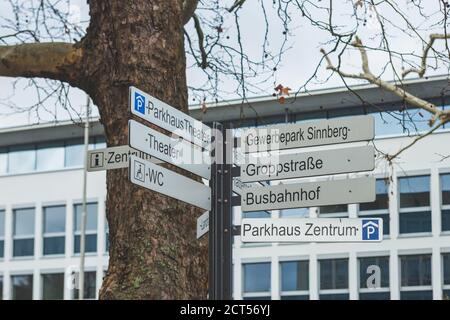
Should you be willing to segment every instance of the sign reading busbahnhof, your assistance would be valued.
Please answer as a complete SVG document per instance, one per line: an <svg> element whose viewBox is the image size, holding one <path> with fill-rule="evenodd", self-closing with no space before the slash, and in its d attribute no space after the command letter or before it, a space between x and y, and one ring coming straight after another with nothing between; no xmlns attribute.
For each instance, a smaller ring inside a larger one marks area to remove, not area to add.
<svg viewBox="0 0 450 320"><path fill-rule="evenodd" d="M331 205L355 203L371 202L375 201L375 178L371 177L360 178L301 183L283 184L265 187L257 187L245 190L242 200L241 208L243 212L248 211L273 210Z"/></svg>
<svg viewBox="0 0 450 320"><path fill-rule="evenodd" d="M381 218L326 218L310 219L302 218L256 219L243 219L241 226L241 241L244 242L352 242L381 241L383 236L383 226Z"/></svg>

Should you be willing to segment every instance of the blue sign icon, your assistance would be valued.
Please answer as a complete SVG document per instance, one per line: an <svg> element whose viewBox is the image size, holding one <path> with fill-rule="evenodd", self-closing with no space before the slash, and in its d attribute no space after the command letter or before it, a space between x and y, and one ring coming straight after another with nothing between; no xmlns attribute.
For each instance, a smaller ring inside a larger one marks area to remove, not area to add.
<svg viewBox="0 0 450 320"><path fill-rule="evenodd" d="M362 240L379 240L379 220L377 219L363 219L362 222Z"/></svg>
<svg viewBox="0 0 450 320"><path fill-rule="evenodd" d="M142 95L137 92L135 92L134 102L135 108L136 111L145 115L145 109L146 101L145 96Z"/></svg>

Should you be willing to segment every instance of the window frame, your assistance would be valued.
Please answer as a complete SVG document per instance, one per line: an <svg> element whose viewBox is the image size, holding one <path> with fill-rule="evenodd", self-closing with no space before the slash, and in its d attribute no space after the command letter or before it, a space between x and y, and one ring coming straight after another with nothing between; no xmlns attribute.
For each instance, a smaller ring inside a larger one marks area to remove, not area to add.
<svg viewBox="0 0 450 320"><path fill-rule="evenodd" d="M42 206L42 254L44 257L51 256L64 256L66 252L65 248L66 240L67 242L66 235L67 212L67 208L66 204L53 204L55 205L50 205ZM49 208L53 208L54 207L63 207L64 209L64 231L62 232L46 232L45 230L46 214L45 209ZM64 239L64 249L63 253L60 253L46 254L44 248L45 250L45 240L51 238L59 238L61 237L65 238Z"/></svg>
<svg viewBox="0 0 450 320"><path fill-rule="evenodd" d="M432 188L431 183L431 173L418 173L416 174L406 175L397 177L397 182L398 204L398 234L400 238L402 237L419 236L428 235L432 234L432 209L431 204L432 206L431 192ZM428 177L429 181L428 189L429 199L429 206L411 207L402 207L401 204L401 194L402 196L400 182L401 179L415 178L417 177ZM430 231L410 232L401 232L401 221L402 215L412 213L416 213L419 212L428 212L430 220Z"/></svg>
<svg viewBox="0 0 450 320"><path fill-rule="evenodd" d="M318 258L317 262L318 262L317 274L318 278L318 292L319 300L321 295L326 295L345 294L350 295L350 291L349 284L350 280L349 269L349 257L324 257L322 258ZM333 289L322 289L321 286L322 283L321 278L322 269L321 268L321 262L325 260L330 260L334 261L339 260L346 260L347 264L347 288Z"/></svg>
<svg viewBox="0 0 450 320"><path fill-rule="evenodd" d="M432 273L433 275L432 266L432 254L430 253L418 253L416 254L406 254L398 255L399 275L399 287L400 297L402 292L419 291L433 291L433 280ZM426 285L404 286L402 282L402 275L403 271L402 264L402 258L405 257L409 257L411 256L421 256L419 257L427 256L429 257L430 265L430 285Z"/></svg>
<svg viewBox="0 0 450 320"><path fill-rule="evenodd" d="M92 201L88 201L85 206L87 206L91 204L95 204L97 206L96 217L96 229L94 230L90 230L86 229L85 232L85 237L93 235L97 236L96 237L96 247L95 251L91 252L85 252L86 255L95 255L99 252L98 248L99 244L98 240L99 226L98 220L99 214L99 202L94 200ZM81 241L81 228L80 230L76 230L77 226L77 218L75 206L82 206L82 203L77 202L73 202L73 239L72 252L74 256L79 256L80 252L76 252L75 250L76 242L76 236L80 237L80 243ZM80 251L81 251L81 242L80 244Z"/></svg>
<svg viewBox="0 0 450 320"><path fill-rule="evenodd" d="M242 278L241 276L242 290L242 297L243 299L248 298L264 298L269 297L267 298L272 299L272 293L271 295L272 285L271 281L272 277L272 264L271 260L259 260L257 261L243 261L241 264L241 270ZM269 291L245 291L245 282L246 278L245 269L245 265L250 265L252 264L268 264L269 266Z"/></svg>
<svg viewBox="0 0 450 320"><path fill-rule="evenodd" d="M36 223L36 207L30 207L18 207L13 209L12 212L12 259L28 259L34 257L36 254L35 249L36 237L35 233ZM29 209L33 209L33 234L19 235L15 235L15 231L16 215L17 210L26 210ZM33 253L32 255L14 256L15 241L18 240L33 240Z"/></svg>
<svg viewBox="0 0 450 320"><path fill-rule="evenodd" d="M2 236L0 232L0 242L3 242L3 254L4 255L0 256L0 260L1 262L4 258L5 252L5 242L6 224L6 210L2 208L0 208L0 216L3 215L4 227L3 231L3 235Z"/></svg>
<svg viewBox="0 0 450 320"><path fill-rule="evenodd" d="M299 296L306 296L308 301L310 298L310 287L309 283L310 279L310 261L307 259L297 259L293 260L279 260L278 264L279 272L279 290L280 298L282 297ZM308 276L308 280L307 287L308 285L308 290L283 290L282 285L282 278L283 274L282 269L282 264L285 263L292 263L294 262L298 263L305 262L306 262L308 267L308 271L307 276Z"/></svg>
<svg viewBox="0 0 450 320"><path fill-rule="evenodd" d="M444 204L443 201L443 194L444 190L443 189L441 177L445 175L446 175L450 176L450 172L440 172L439 175L439 183L440 197L441 219L441 229L440 231L444 233L450 233L450 228L444 230L443 227L443 217L444 219L443 212L445 211L449 211L450 213L450 203L448 204Z"/></svg>

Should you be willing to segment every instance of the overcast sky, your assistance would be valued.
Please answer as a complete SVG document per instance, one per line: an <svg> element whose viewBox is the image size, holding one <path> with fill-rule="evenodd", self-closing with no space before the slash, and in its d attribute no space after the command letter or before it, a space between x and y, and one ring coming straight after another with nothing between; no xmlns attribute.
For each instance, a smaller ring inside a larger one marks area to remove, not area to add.
<svg viewBox="0 0 450 320"><path fill-rule="evenodd" d="M313 75L321 56L318 50L322 47L329 49L329 34L315 27L306 19L302 18L298 10L292 10L291 15L292 20L289 26L288 48L273 78L262 84L258 85L258 91L249 95L270 95L274 92L273 87L280 83L291 88L295 91L303 85L307 79ZM8 114L12 112L4 105L29 106L36 102L36 95L33 87L27 88L30 80L24 79L15 83L15 79L0 77L0 127L6 127L29 124L41 121L54 120L54 113L58 119L69 119L68 111L63 110L52 100L47 101L46 106L50 112L40 111L39 120L34 113ZM264 17L262 13L260 1L246 1L239 14L243 45L246 53L255 58L260 58L262 52L261 48L264 36ZM270 25L268 49L275 53L282 42L284 28L281 22L276 16L276 8L272 8L272 1L265 1L269 25ZM391 31L391 50L400 50L404 52L415 52L420 53L422 46L420 42L404 35L400 29ZM330 72L326 70L324 64L318 68L318 79L310 83L307 89L314 89L343 86L341 79L335 75L329 78ZM374 37L381 30L370 11L365 15L368 20L365 26L358 32L363 41L375 46L380 45ZM352 27L347 24L353 7L342 5L335 9L335 24L341 26L340 31L344 31ZM88 8L85 0L75 0L69 9L73 12L73 19L82 21L88 19ZM360 62L359 55L355 52L350 52L342 55L342 65L349 71L358 72L360 68ZM237 83L229 79L224 79L220 84L222 91L218 99L230 99L239 97L233 93ZM380 74L388 56L382 53L373 53L369 54L371 70ZM229 44L235 46L236 32L234 26L234 15L229 15L223 24L224 34L230 37ZM189 86L200 86L205 79L203 73L197 68L189 68L187 72ZM81 110L86 100L84 93L72 87L70 97L75 110ZM418 32L424 36L433 31L432 27L426 25L422 18L416 15L414 10L406 8L411 20L420 24L422 28ZM2 16L10 10L6 0L0 0L0 11ZM399 19L387 11L379 13L394 21ZM440 68L436 70L430 70L428 75L448 73ZM318 9L317 14L317 20L328 19ZM388 71L383 75L383 79L392 79L392 73ZM214 101L213 95L206 95L205 100ZM192 20L186 28L192 30ZM431 6L426 8L432 12L436 9ZM257 78L249 81L257 82L262 79ZM190 104L196 103L190 96ZM0 28L0 35L6 31ZM399 26L403 26L404 22L399 21ZM351 3L343 0L342 3Z"/></svg>

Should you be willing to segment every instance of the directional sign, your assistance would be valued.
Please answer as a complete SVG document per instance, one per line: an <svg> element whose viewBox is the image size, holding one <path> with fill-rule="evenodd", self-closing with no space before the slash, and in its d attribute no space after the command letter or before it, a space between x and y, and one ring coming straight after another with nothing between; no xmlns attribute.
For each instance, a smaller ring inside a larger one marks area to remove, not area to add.
<svg viewBox="0 0 450 320"><path fill-rule="evenodd" d="M210 150L211 148L212 129L183 112L132 86L130 88L130 100L131 112L135 115L150 122L179 136L186 140L190 141L197 145Z"/></svg>
<svg viewBox="0 0 450 320"><path fill-rule="evenodd" d="M130 119L129 124L129 143L131 147L144 152L163 161L165 161L198 175L206 179L210 179L211 175L211 167L209 164L210 158L208 152L202 152L202 149L184 140L171 138L136 121Z"/></svg>
<svg viewBox="0 0 450 320"><path fill-rule="evenodd" d="M375 178L371 177L362 177L364 178L347 179L330 181L284 184L266 187L256 187L250 190L246 190L243 196L241 205L242 211L258 211L308 207L367 202L371 202L375 201Z"/></svg>
<svg viewBox="0 0 450 320"><path fill-rule="evenodd" d="M246 182L296 178L345 173L365 171L369 171L373 170L375 165L374 148L370 146L359 147L329 150L282 155L272 152L267 156L255 156L247 155L245 163L241 163L241 181Z"/></svg>
<svg viewBox="0 0 450 320"><path fill-rule="evenodd" d="M211 210L211 189L207 186L174 172L152 163L141 159L132 155L130 158L130 166L129 173L131 182L135 184L196 206L206 210Z"/></svg>
<svg viewBox="0 0 450 320"><path fill-rule="evenodd" d="M204 235L209 231L209 211L207 211L201 215L197 220L197 239L201 238Z"/></svg>
<svg viewBox="0 0 450 320"><path fill-rule="evenodd" d="M161 161L156 159L145 153L131 148L127 144L122 146L112 147L108 148L92 150L88 150L88 166L87 171L91 172L96 171L115 169L124 168L128 168L129 164L129 159L128 159L130 155L135 155L140 158L155 163L161 163Z"/></svg>
<svg viewBox="0 0 450 320"><path fill-rule="evenodd" d="M383 224L381 218L323 218L313 219L303 218L253 219L243 219L241 226L241 241L244 242L377 242L382 241L383 233Z"/></svg>
<svg viewBox="0 0 450 320"><path fill-rule="evenodd" d="M357 141L368 141L374 139L374 118L371 116L353 116L353 117L324 120L301 123L271 126L264 128L256 128L245 130L241 137L241 148L244 153L297 148L324 145L354 142Z"/></svg>

